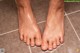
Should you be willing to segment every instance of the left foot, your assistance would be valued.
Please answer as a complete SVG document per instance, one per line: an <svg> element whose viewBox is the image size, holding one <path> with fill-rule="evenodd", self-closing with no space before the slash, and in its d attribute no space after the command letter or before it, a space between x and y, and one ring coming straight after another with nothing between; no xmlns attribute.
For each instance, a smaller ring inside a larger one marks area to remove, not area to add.
<svg viewBox="0 0 80 53"><path fill-rule="evenodd" d="M52 16L52 18L50 17L47 22L46 27L44 32L43 37L42 49L45 50L47 49L52 50L52 49L57 47L57 45L61 45L59 44L63 42L64 30L64 20L63 16L65 16L61 13L63 12L57 12L57 14Z"/></svg>
<svg viewBox="0 0 80 53"><path fill-rule="evenodd" d="M53 50L51 49L55 48L63 42L64 30L64 12L63 11L65 10L59 10L54 13L49 14L48 19L47 17L47 22L46 27L43 34L42 47L41 45L42 49L43 50L48 50L46 49Z"/></svg>

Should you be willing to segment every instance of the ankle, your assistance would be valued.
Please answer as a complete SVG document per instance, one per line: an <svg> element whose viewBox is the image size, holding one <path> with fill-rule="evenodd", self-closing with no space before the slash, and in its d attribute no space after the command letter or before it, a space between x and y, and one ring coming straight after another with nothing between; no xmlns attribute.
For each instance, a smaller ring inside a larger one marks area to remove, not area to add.
<svg viewBox="0 0 80 53"><path fill-rule="evenodd" d="M17 5L18 10L19 9L24 9L28 7L21 5Z"/></svg>
<svg viewBox="0 0 80 53"><path fill-rule="evenodd" d="M51 0L50 3L50 9L51 11L52 9L54 13L55 12L64 10L64 2L59 0L53 0L55 1ZM55 10L53 10L53 9L54 9Z"/></svg>
<svg viewBox="0 0 80 53"><path fill-rule="evenodd" d="M30 6L30 4L20 4L16 3L18 9L19 8L29 8Z"/></svg>

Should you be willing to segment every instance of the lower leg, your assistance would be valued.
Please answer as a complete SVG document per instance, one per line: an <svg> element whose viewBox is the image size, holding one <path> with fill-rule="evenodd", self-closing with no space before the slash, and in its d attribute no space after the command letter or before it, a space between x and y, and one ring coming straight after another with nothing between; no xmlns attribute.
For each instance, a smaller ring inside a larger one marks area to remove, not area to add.
<svg viewBox="0 0 80 53"><path fill-rule="evenodd" d="M43 38L42 49L45 50L47 49L52 50L52 48L56 48L57 46L58 45L63 42L64 30L64 0L50 0L50 2L48 14L47 18L46 27L44 31Z"/></svg>
<svg viewBox="0 0 80 53"><path fill-rule="evenodd" d="M40 31L37 25L36 20L32 12L32 10L30 4L30 0L16 0L17 7L18 9L18 13L19 25L20 39L27 43L29 45L34 46L34 44L39 45L41 44L41 36Z"/></svg>
<svg viewBox="0 0 80 53"><path fill-rule="evenodd" d="M65 15L64 14L64 0L50 0L49 10L48 12L47 21L49 17L50 18L54 19L52 18L53 16L57 14L61 16L63 16L61 14ZM64 18L64 17L65 16L61 17ZM60 17L59 16L59 18L60 18ZM51 17L51 16L52 16L52 17Z"/></svg>
<svg viewBox="0 0 80 53"><path fill-rule="evenodd" d="M32 9L31 9L30 0L16 0L17 8L18 9L18 17L19 17L19 19L23 20L24 18L28 18L28 19L34 17L34 15L33 16ZM30 17L25 17L23 18L23 15L25 16L25 14L26 14L26 16L30 16ZM24 14L24 13L26 13Z"/></svg>

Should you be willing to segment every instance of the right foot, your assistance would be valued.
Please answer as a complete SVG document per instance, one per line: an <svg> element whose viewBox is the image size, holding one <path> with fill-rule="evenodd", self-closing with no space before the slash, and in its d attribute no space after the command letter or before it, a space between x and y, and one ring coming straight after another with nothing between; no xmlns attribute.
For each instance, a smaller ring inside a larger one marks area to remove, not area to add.
<svg viewBox="0 0 80 53"><path fill-rule="evenodd" d="M35 19L31 10L31 9L24 8L20 7L22 8L18 8L18 12L19 22L19 29L20 35L20 39L27 43L27 45L35 46L33 45L37 44L35 45L41 45L41 36L40 31L38 27Z"/></svg>

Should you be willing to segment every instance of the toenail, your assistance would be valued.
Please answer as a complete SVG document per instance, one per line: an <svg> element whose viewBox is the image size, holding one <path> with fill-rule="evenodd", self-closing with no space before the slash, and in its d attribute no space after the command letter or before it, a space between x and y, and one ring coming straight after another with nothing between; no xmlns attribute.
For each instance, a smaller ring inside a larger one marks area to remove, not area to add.
<svg viewBox="0 0 80 53"><path fill-rule="evenodd" d="M34 45L31 45L31 47L34 47Z"/></svg>
<svg viewBox="0 0 80 53"><path fill-rule="evenodd" d="M26 43L28 47L30 44Z"/></svg>
<svg viewBox="0 0 80 53"><path fill-rule="evenodd" d="M57 46L54 46L55 49Z"/></svg>
<svg viewBox="0 0 80 53"><path fill-rule="evenodd" d="M49 50L52 50L52 48L49 48Z"/></svg>
<svg viewBox="0 0 80 53"><path fill-rule="evenodd" d="M37 47L38 46L42 44L40 42L36 42Z"/></svg>

